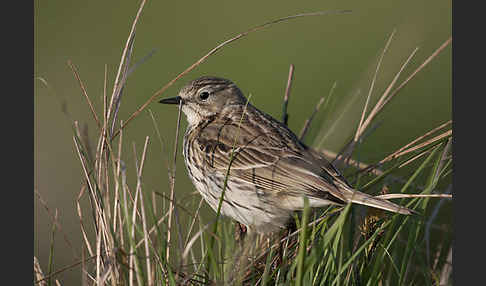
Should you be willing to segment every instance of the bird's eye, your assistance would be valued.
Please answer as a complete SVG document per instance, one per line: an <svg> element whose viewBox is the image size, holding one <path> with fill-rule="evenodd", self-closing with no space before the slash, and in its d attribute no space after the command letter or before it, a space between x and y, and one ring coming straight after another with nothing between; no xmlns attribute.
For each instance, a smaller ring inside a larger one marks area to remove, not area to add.
<svg viewBox="0 0 486 286"><path fill-rule="evenodd" d="M202 100L206 100L209 96L210 95L209 92L205 91L204 91L199 94L199 98Z"/></svg>

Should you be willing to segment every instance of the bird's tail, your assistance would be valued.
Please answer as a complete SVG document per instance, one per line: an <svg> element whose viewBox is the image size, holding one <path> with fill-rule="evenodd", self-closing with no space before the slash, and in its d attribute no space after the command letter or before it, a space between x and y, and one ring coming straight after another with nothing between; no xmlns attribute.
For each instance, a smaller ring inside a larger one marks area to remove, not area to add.
<svg viewBox="0 0 486 286"><path fill-rule="evenodd" d="M354 190L349 190L349 192L345 192L345 194L343 194L347 200L351 202L389 211L393 212L407 215L414 214L415 212L407 208L388 201L384 199L377 198L367 194Z"/></svg>

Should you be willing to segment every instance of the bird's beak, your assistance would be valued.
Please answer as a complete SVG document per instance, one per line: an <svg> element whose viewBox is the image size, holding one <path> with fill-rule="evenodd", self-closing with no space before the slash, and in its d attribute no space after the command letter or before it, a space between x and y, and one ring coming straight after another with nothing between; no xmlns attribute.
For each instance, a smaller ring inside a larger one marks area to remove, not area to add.
<svg viewBox="0 0 486 286"><path fill-rule="evenodd" d="M183 101L181 97L179 96L175 96L177 97L166 98L159 101L159 103L166 104L180 104L182 102L183 104Z"/></svg>

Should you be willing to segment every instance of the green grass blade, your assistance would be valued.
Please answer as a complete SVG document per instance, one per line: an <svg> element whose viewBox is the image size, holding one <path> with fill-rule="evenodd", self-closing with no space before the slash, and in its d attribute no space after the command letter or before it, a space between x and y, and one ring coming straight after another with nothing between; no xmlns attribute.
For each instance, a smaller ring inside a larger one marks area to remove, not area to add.
<svg viewBox="0 0 486 286"><path fill-rule="evenodd" d="M296 285L299 286L303 285L303 278L305 270L304 267L304 263L306 256L307 249L306 251L308 237L307 236L307 227L309 216L309 201L307 197L304 197L304 209L302 219L301 230L299 238L299 247L297 259L297 270Z"/></svg>

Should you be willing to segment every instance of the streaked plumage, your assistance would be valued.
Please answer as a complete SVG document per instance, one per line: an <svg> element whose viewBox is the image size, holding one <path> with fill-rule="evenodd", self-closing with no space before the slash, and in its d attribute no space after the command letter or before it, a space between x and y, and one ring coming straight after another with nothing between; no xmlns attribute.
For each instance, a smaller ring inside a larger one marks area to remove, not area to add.
<svg viewBox="0 0 486 286"><path fill-rule="evenodd" d="M332 204L340 205L351 202L409 215L410 210L382 199L376 198L353 189L335 167L321 155L300 141L294 133L283 124L250 104L235 84L228 80L214 77L202 77L189 83L181 89L178 97L161 100L161 103L178 103L182 100L182 109L186 116L189 124L184 137L183 153L188 174L197 189L212 208L217 210L232 152L234 152L221 212L259 232L270 232L284 227L294 211L303 209L304 196L308 198L311 207L320 207Z"/></svg>

